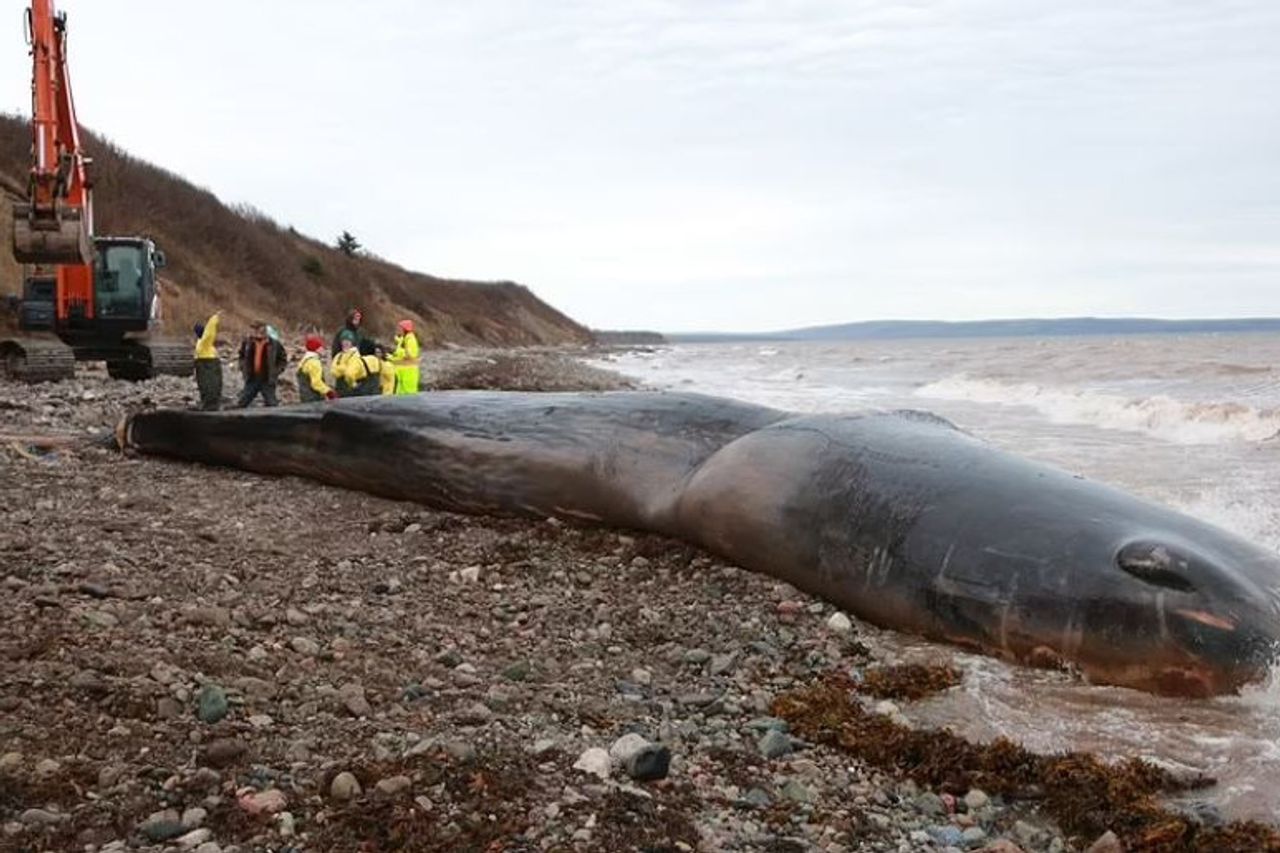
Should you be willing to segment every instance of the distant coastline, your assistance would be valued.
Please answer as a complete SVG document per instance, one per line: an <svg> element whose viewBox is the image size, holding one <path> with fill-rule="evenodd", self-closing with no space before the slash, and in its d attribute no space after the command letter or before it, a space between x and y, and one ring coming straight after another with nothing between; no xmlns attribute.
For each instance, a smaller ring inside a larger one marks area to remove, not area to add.
<svg viewBox="0 0 1280 853"><path fill-rule="evenodd" d="M969 338L1160 334L1280 332L1280 318L1166 320L1145 318L1079 318L990 320L953 322L943 321L871 321L812 327L768 333L718 333L714 332L662 333L672 343L691 343L748 341L757 342L887 340L921 338Z"/></svg>

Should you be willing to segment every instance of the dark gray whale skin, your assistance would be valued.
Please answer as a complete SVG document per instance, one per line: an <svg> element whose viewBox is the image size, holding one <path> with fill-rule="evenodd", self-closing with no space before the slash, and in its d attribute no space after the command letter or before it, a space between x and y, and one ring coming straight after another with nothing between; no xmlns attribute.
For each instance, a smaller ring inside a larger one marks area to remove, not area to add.
<svg viewBox="0 0 1280 853"><path fill-rule="evenodd" d="M800 415L702 395L649 392L562 394L449 392L235 412L158 411L133 415L120 428L120 443L141 452L277 475L297 475L357 490L461 512L562 518L660 533L695 543L740 565L787 581L873 623L1031 665L1075 667L1091 681L1169 694L1203 696L1230 692L1263 676L1275 657L1280 631L1280 558L1234 535L1126 493L993 448L935 416L917 412L867 412L844 415Z"/></svg>

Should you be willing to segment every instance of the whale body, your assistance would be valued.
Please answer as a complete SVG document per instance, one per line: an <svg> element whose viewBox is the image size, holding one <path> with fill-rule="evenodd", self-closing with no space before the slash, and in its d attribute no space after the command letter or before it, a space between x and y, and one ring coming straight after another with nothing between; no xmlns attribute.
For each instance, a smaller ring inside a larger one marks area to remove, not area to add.
<svg viewBox="0 0 1280 853"><path fill-rule="evenodd" d="M802 415L704 395L655 392L575 393L446 392L218 413L163 410L133 415L119 429L120 444L140 452L276 475L294 475L451 511L568 519L673 536L821 597L872 624L954 644L1026 665L1073 667L1091 681L1168 694L1203 696L1230 692L1265 675L1280 645L1280 561L1275 554L1218 528L1116 489L994 448L935 415L910 411Z"/></svg>

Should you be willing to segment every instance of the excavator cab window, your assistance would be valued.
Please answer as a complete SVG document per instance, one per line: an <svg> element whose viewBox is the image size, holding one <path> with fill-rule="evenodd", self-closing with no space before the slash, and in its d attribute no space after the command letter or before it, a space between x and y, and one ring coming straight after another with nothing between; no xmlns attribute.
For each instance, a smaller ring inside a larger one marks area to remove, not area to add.
<svg viewBox="0 0 1280 853"><path fill-rule="evenodd" d="M143 306L146 274L144 248L133 245L108 245L101 252L99 265L96 271L97 315L104 318L132 318L145 316Z"/></svg>

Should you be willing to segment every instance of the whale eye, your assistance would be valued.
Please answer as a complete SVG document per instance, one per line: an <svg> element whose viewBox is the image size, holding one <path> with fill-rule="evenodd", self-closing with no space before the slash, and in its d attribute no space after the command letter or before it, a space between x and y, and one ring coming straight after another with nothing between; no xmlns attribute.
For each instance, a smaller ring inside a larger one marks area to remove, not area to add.
<svg viewBox="0 0 1280 853"><path fill-rule="evenodd" d="M1130 575L1152 585L1183 592L1195 592L1197 587L1184 576L1191 563L1188 558L1170 549L1167 545L1149 542L1133 542L1122 547L1116 557L1117 565Z"/></svg>

